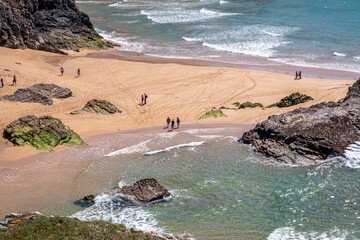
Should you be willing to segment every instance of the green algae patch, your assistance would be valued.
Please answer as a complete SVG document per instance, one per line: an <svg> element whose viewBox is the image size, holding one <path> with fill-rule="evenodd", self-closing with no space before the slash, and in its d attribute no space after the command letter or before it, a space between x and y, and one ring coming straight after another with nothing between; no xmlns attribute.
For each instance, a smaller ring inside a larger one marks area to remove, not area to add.
<svg viewBox="0 0 360 240"><path fill-rule="evenodd" d="M245 102L243 103L236 102L232 104L239 109L250 108L254 108L258 107L263 108L265 107L260 103Z"/></svg>
<svg viewBox="0 0 360 240"><path fill-rule="evenodd" d="M30 116L23 117L9 124L4 130L3 136L11 142L16 146L20 146L29 145L34 147L39 150L44 150L51 151L58 145L74 146L75 145L83 145L85 144L78 134L77 134L67 126L66 126L58 119L54 118L50 116L46 116L38 118L32 115L28 115Z"/></svg>
<svg viewBox="0 0 360 240"><path fill-rule="evenodd" d="M278 102L267 106L267 108L276 107L282 108L284 107L288 107L303 103L314 100L311 96L307 96L307 95L296 92L297 93L292 93L292 94L283 98Z"/></svg>
<svg viewBox="0 0 360 240"><path fill-rule="evenodd" d="M212 110L207 112L199 118L199 120L209 118L207 117L212 117L216 118L221 117L228 117L220 110Z"/></svg>
<svg viewBox="0 0 360 240"><path fill-rule="evenodd" d="M18 220L13 220L11 226L6 228L0 229L0 239L26 239L30 240L47 239L67 239L82 240L86 239L99 240L106 239L113 240L117 239L130 240L152 240L165 239L153 235L152 233L146 233L138 231L131 231L121 224L114 224L103 221L93 221L83 222L73 218L60 217L28 216L30 217L25 217Z"/></svg>

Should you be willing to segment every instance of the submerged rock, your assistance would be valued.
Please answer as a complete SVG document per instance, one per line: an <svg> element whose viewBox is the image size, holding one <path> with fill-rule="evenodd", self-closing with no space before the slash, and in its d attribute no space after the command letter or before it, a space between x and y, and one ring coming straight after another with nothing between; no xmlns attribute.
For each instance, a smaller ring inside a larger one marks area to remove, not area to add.
<svg viewBox="0 0 360 240"><path fill-rule="evenodd" d="M74 0L5 0L1 0L0 5L0 46L15 48L29 48L37 50L42 50L59 53L65 53L60 49L77 50L82 47L98 49L112 47L113 44L103 41L101 36L97 34L88 16L79 10Z"/></svg>
<svg viewBox="0 0 360 240"><path fill-rule="evenodd" d="M88 195L86 196L81 199L74 202L74 204L82 207L88 207L94 204L95 202L95 195Z"/></svg>
<svg viewBox="0 0 360 240"><path fill-rule="evenodd" d="M52 98L64 99L72 96L72 92L67 88L60 87L54 84L37 84L25 89L17 89L14 94L5 96L0 99L5 100L16 102L31 102L40 103L44 105L52 105L53 103Z"/></svg>
<svg viewBox="0 0 360 240"><path fill-rule="evenodd" d="M314 164L323 161L329 157L343 155L345 149L351 144L360 140L360 78L349 90L343 102L339 103L332 102L326 103L321 103L310 107L297 109L290 112L275 116L270 116L267 120L256 125L254 129L243 134L241 141L247 144L251 144L255 147L255 151L259 152L285 162L292 163Z"/></svg>
<svg viewBox="0 0 360 240"><path fill-rule="evenodd" d="M7 126L4 130L3 136L11 142L16 146L30 145L40 150L51 150L58 145L66 145L70 146L75 145L83 145L84 143L77 133L76 133L68 127L63 124L59 119L54 118L50 116L46 116L38 118L33 115L28 115L28 116L19 118L18 120L14 121Z"/></svg>
<svg viewBox="0 0 360 240"><path fill-rule="evenodd" d="M118 109L115 105L105 100L91 99L93 100L88 101L86 105L81 109L71 112L71 114L81 114L82 112L86 112L104 114L110 114L121 113L122 111Z"/></svg>
<svg viewBox="0 0 360 240"><path fill-rule="evenodd" d="M149 203L155 201L164 200L165 198L170 196L170 194L167 189L162 186L158 183L156 179L152 178L148 179L143 179L136 182L131 186L125 186L120 189L117 193L120 193L126 196L135 197L135 199L142 203ZM129 199L125 199L123 200L127 200Z"/></svg>

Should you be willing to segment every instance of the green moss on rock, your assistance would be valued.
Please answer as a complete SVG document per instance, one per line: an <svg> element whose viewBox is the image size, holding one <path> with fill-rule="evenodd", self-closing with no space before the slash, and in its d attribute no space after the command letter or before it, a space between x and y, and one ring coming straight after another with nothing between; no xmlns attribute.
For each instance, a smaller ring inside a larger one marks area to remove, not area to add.
<svg viewBox="0 0 360 240"><path fill-rule="evenodd" d="M199 120L208 118L209 117L215 117L213 118L222 117L227 117L221 110L217 110L213 109L213 110L207 112L199 118Z"/></svg>
<svg viewBox="0 0 360 240"><path fill-rule="evenodd" d="M237 107L239 109L250 108L254 108L258 107L263 108L264 106L260 103L245 102L240 104L239 102L236 102L232 104Z"/></svg>
<svg viewBox="0 0 360 240"><path fill-rule="evenodd" d="M34 147L40 150L46 150L50 151L58 145L65 145L69 146L78 145L83 145L85 144L78 134L77 134L68 127L63 124L59 119L54 118L50 116L46 116L38 118L32 115L28 115L30 116L23 117L9 124L4 130L4 137L14 144L16 146L20 146L29 145Z"/></svg>
<svg viewBox="0 0 360 240"><path fill-rule="evenodd" d="M307 95L296 92L297 93L293 93L290 95L285 97L278 102L267 106L267 108L276 107L282 108L284 107L288 107L302 103L308 102L309 101L314 100L311 96L307 96Z"/></svg>

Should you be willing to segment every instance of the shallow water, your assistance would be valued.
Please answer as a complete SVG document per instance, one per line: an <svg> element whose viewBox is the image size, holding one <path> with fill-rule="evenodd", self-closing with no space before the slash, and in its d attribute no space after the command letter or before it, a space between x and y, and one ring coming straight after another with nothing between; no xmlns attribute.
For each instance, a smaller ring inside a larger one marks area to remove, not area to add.
<svg viewBox="0 0 360 240"><path fill-rule="evenodd" d="M237 143L235 137L222 135L222 129L199 129L150 136L137 144L104 154L105 156L93 162L76 181L90 183L105 176L109 182L113 182L113 187L130 184L142 178L154 177L172 193L173 199L148 206L126 207L113 196L105 193L98 196L95 205L72 215L85 220L101 219L148 231L155 231L183 235L197 239L360 239L360 177L360 151L359 144L352 145L346 152L346 158L332 159L319 166L301 167L281 164L252 151L250 146ZM115 171L126 159L134 162L125 167L125 171Z"/></svg>
<svg viewBox="0 0 360 240"><path fill-rule="evenodd" d="M185 0L181 1L173 0L114 0L82 0L77 2L82 10L89 14L98 31L107 39L111 39L121 45L120 49L141 52L154 56L162 56L174 58L197 58L247 64L266 64L261 59L270 60L272 64L281 63L286 63L294 65L353 71L360 72L360 16L358 12L360 2L356 0L341 1L325 0L306 0L302 1L276 0L262 0L258 1L238 0ZM249 56L254 56L262 58L249 58Z"/></svg>

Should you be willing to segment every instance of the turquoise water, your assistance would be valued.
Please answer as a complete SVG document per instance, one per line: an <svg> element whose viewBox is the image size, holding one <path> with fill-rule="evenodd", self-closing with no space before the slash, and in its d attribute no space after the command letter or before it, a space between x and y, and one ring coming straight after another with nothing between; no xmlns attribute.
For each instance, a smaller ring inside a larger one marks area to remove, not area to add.
<svg viewBox="0 0 360 240"><path fill-rule="evenodd" d="M205 129L194 130L151 136L139 143L108 154L91 165L77 181L88 181L110 172L118 174L109 174L109 182L118 182L114 187L132 183L142 178L154 177L172 193L172 199L147 206L125 206L116 196L105 193L97 196L95 205L72 215L85 220L101 219L148 231L155 231L187 236L197 239L211 240L220 239L360 239L360 144L355 144L348 148L345 157L330 160L319 166L302 167L282 164L253 152L250 146L237 143L234 137L221 135L221 130ZM126 158L132 163L120 172L116 170Z"/></svg>
<svg viewBox="0 0 360 240"><path fill-rule="evenodd" d="M304 0L300 1L288 0L259 0L255 1L243 0L167 0L126 0L120 1L102 0L82 0L77 2L82 10L89 14L99 32L105 37L121 44L121 49L141 52L150 55L179 58L196 58L216 60L238 63L248 63L256 64L265 60L269 63L288 63L293 65L319 67L333 69L339 69L360 72L360 1L356 0L339 1L333 0Z"/></svg>

